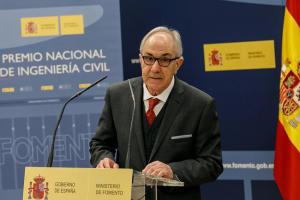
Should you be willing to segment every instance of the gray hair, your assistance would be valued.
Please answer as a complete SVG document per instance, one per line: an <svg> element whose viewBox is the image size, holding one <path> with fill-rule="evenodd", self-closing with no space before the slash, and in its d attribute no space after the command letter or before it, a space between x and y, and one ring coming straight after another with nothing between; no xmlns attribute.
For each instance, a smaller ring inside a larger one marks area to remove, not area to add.
<svg viewBox="0 0 300 200"><path fill-rule="evenodd" d="M163 26L159 26L149 31L144 37L141 42L140 47L140 52L142 52L142 50L146 41L154 34L159 32L163 32L167 33L172 36L172 37L174 40L176 48L177 54L176 56L182 56L183 51L181 38L180 34L177 30L173 29Z"/></svg>

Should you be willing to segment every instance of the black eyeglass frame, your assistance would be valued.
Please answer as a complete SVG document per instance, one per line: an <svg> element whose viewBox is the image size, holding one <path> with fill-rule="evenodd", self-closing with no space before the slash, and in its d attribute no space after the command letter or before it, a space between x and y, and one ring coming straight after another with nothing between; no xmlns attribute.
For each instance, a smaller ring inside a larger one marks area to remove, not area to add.
<svg viewBox="0 0 300 200"><path fill-rule="evenodd" d="M158 58L153 56L148 55L144 55L140 54L143 60L146 65L150 66L155 65L153 64L157 61L159 65L159 66L164 67L168 67L172 61L179 59L180 57L171 58L161 57ZM154 59L153 63L151 62L152 63L147 63L145 60L145 58L148 58L146 57L152 58ZM168 64L166 65L161 65L162 59L165 61L168 61Z"/></svg>

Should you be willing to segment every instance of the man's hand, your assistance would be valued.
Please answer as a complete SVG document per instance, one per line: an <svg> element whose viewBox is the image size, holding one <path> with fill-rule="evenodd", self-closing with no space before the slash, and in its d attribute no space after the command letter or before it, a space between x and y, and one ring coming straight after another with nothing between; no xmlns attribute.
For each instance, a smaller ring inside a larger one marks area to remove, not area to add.
<svg viewBox="0 0 300 200"><path fill-rule="evenodd" d="M116 162L111 159L107 158L105 158L101 160L100 161L96 167L97 168L119 168L119 166Z"/></svg>
<svg viewBox="0 0 300 200"><path fill-rule="evenodd" d="M144 168L142 172L149 175L161 177L168 178L172 179L173 177L173 172L170 166L166 164L159 161L155 161L151 163L150 163Z"/></svg>

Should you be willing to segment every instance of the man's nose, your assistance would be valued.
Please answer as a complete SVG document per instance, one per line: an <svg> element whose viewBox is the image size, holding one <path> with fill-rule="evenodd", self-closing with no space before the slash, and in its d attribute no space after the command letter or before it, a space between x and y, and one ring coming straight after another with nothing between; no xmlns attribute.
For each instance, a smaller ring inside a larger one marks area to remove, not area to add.
<svg viewBox="0 0 300 200"><path fill-rule="evenodd" d="M156 60L151 67L151 71L158 72L156 71L160 71L160 66L158 62L158 60Z"/></svg>

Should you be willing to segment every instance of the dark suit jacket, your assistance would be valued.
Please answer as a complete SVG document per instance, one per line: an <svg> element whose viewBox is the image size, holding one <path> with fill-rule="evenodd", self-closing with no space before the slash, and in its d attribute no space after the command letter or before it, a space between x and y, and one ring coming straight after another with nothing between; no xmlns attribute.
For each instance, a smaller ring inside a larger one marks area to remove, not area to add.
<svg viewBox="0 0 300 200"><path fill-rule="evenodd" d="M139 76L138 78L130 79L136 103L134 116L131 146L131 155L130 166L134 169L140 171L149 163L157 160L169 164L174 172L183 183L184 181L185 187L181 188L163 189L159 194L159 199L165 200L200 199L200 191L199 186L204 183L215 180L223 170L221 156L220 134L218 118L213 98L201 91L176 78L174 86L167 101L168 102L164 116L149 160L146 160L142 125L143 93L142 80ZM105 105L99 121L98 127L95 135L90 142L91 164L96 167L100 160L106 157L113 159L115 158L115 149L118 149L117 161L122 168L125 164L130 124L133 108L133 103L128 80L121 83L111 86L107 91L105 98Z"/></svg>

